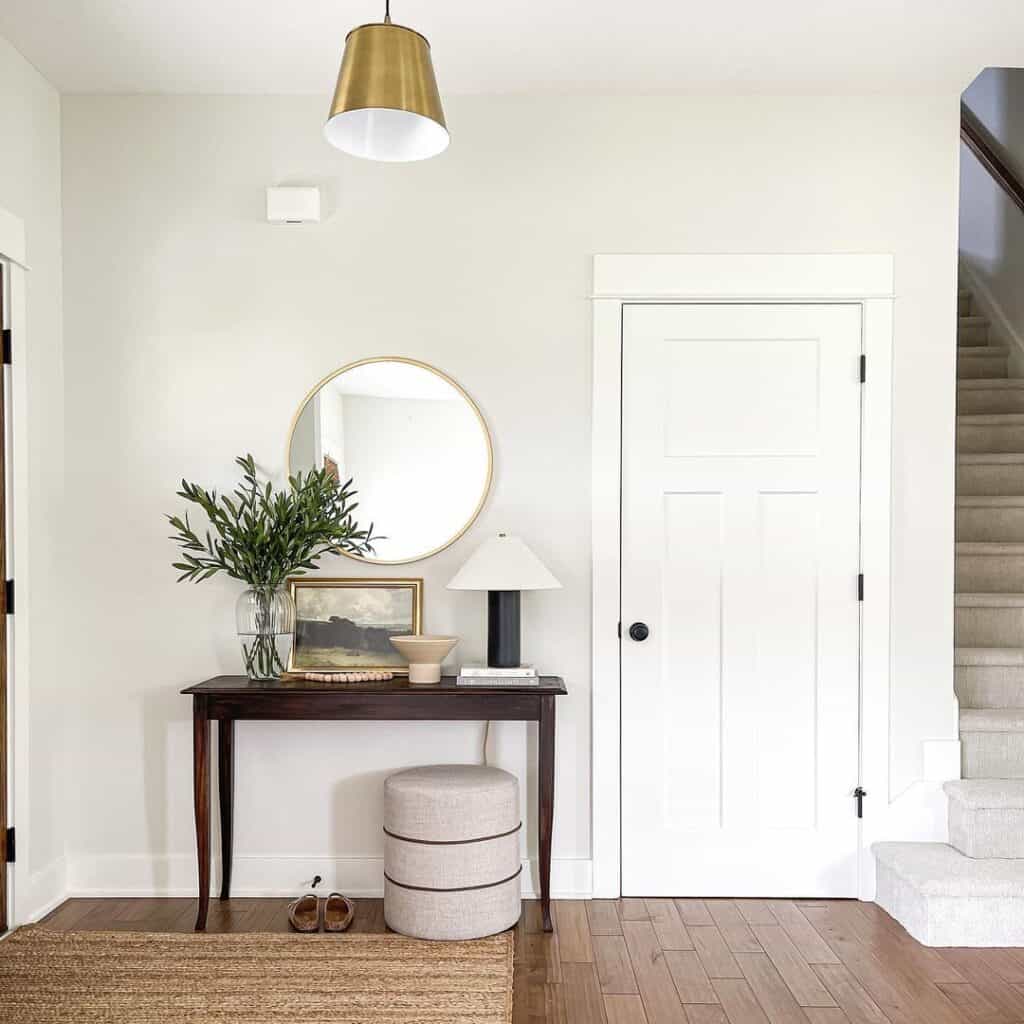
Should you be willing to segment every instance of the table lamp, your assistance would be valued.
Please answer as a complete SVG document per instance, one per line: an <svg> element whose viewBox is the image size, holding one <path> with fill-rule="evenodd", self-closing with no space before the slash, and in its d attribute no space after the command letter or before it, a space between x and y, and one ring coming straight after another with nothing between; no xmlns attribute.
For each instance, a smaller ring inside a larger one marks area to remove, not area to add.
<svg viewBox="0 0 1024 1024"><path fill-rule="evenodd" d="M446 589L459 590L479 590L488 592L488 643L487 666L499 668L520 667L520 592L524 590L553 589L562 587L558 581L523 541L516 537L501 533L480 546L449 583Z"/></svg>

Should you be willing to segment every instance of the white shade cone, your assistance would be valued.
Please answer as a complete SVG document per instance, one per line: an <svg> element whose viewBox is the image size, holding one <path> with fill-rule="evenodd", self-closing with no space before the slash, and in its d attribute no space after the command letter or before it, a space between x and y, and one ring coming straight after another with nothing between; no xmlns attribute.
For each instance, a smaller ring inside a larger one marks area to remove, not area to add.
<svg viewBox="0 0 1024 1024"><path fill-rule="evenodd" d="M428 117L405 110L372 108L340 112L329 119L325 126L325 136L332 145L353 156L384 162L408 162L430 158L442 152L449 145L449 134L445 127Z"/></svg>
<svg viewBox="0 0 1024 1024"><path fill-rule="evenodd" d="M487 541L476 551L448 584L447 589L459 590L502 591L515 591L561 588L560 583L523 541L513 536L502 534Z"/></svg>

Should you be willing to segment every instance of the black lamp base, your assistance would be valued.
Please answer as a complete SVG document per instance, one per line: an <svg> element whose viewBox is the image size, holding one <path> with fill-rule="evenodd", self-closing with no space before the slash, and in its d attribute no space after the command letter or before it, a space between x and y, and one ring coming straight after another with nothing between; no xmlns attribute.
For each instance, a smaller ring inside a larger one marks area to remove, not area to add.
<svg viewBox="0 0 1024 1024"><path fill-rule="evenodd" d="M488 591L488 642L487 663L489 667L502 668L520 667L520 591Z"/></svg>

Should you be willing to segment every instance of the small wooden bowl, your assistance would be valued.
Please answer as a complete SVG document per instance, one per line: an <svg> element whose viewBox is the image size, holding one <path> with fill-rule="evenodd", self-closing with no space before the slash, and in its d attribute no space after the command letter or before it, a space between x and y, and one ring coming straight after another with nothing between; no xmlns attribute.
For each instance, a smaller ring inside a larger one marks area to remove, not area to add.
<svg viewBox="0 0 1024 1024"><path fill-rule="evenodd" d="M409 635L389 638L396 649L409 663L409 684L437 684L441 677L441 666L445 658L459 641L457 637L430 635Z"/></svg>

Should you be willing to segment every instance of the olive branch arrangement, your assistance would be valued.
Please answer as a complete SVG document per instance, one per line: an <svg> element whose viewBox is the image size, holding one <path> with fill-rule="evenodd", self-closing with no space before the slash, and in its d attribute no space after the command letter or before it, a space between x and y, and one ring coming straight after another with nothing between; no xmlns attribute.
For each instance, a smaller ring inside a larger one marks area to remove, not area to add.
<svg viewBox="0 0 1024 1024"><path fill-rule="evenodd" d="M244 476L231 496L207 490L183 479L177 496L201 508L210 524L203 539L192 526L188 514L166 516L176 533L170 538L182 548L181 560L172 564L181 574L177 581L202 582L221 572L256 589L280 586L290 576L316 569L318 559L327 554L373 554L373 542L382 538L373 534L373 524L363 530L352 516L358 505L351 479L340 485L325 468L289 476L287 489L275 492L270 482L261 485L252 454L234 459ZM254 668L282 670L273 637L259 632L251 650L243 646L250 675ZM271 595L263 590L263 626L269 623ZM260 599L257 595L257 625L261 620Z"/></svg>

